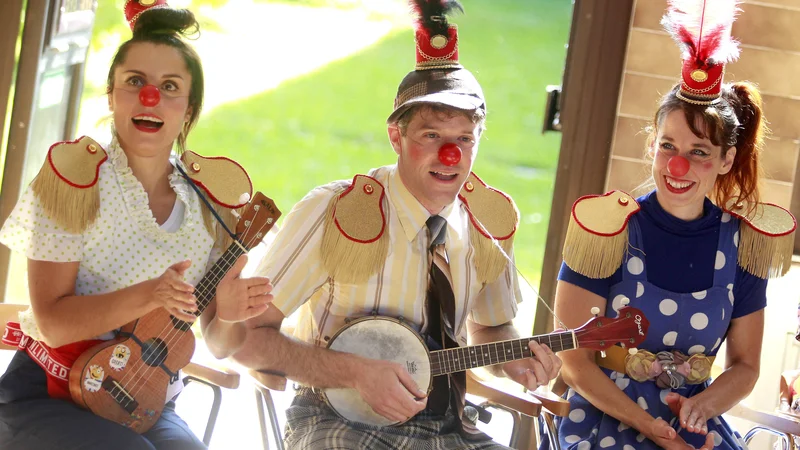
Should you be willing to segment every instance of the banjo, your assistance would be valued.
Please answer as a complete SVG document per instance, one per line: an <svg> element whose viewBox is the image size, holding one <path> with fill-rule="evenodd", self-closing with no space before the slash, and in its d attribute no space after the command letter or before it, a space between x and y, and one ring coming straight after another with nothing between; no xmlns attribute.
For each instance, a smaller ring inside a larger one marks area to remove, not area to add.
<svg viewBox="0 0 800 450"><path fill-rule="evenodd" d="M649 323L640 310L630 307L624 307L619 310L619 318L595 317L577 329L543 335L471 346L432 351L428 350L422 337L409 326L400 320L381 316L369 316L354 320L340 329L327 344L329 349L358 355L366 358L393 361L405 367L421 391L431 393L433 377L531 357L532 353L528 346L530 341L546 344L555 352L580 348L586 348L602 351L618 343L623 347L634 348L645 339ZM402 424L375 413L354 388L329 388L323 390L323 394L330 407L345 420L375 426L388 426Z"/></svg>

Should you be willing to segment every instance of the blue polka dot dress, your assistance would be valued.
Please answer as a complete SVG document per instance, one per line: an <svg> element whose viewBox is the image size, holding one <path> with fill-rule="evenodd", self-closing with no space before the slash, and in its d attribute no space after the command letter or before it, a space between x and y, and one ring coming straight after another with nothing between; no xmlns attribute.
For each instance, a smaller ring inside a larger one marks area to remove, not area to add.
<svg viewBox="0 0 800 450"><path fill-rule="evenodd" d="M703 271L692 261L694 255L678 255L675 264L670 264L669 256L659 257L657 247L670 246L668 237L647 240L644 234L656 224L654 235L665 231L663 224L667 223L667 235L679 238L686 222L679 223L679 230L669 229L669 219L661 220L664 213L653 194L640 200L645 214L635 214L628 223L630 247L620 270L608 282L606 316L617 317L624 298L628 298L631 306L642 310L651 324L646 339L639 347L653 353L676 350L688 355L700 353L710 356L717 353L734 315L735 291L734 284L743 277L737 266L737 252L739 232L739 221L710 204L706 204L706 214L712 214L699 226L714 231L703 237L706 256L714 268ZM579 394L570 389L567 395L571 408L570 415L558 422L561 448L583 450L601 448L631 450L660 448L638 431L597 409ZM637 382L623 373L600 369L630 398L655 418L661 418L674 427L685 441L696 448L705 443L705 436L689 432L681 428L664 398L671 391L689 398L704 390L710 384L686 385L677 389L660 389L654 381ZM746 448L740 436L720 417L708 421L708 429L714 438L715 448L724 449ZM709 277L692 282L664 280L662 285L681 283L693 289L668 289L653 283L648 275L651 269L681 271L686 268L683 277L691 277L693 272L703 272ZM571 282L576 279L576 273L566 274L563 268L560 280ZM755 283L761 288L766 283Z"/></svg>

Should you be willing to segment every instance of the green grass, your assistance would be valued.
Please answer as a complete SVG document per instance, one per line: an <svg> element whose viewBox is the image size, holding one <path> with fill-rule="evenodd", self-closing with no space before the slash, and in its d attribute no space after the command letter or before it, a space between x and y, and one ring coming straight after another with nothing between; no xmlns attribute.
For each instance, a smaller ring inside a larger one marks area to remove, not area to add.
<svg viewBox="0 0 800 450"><path fill-rule="evenodd" d="M235 158L249 170L256 188L272 198L285 213L312 188L332 180L348 178L377 166L393 163L396 158L387 141L385 120L390 112L397 85L414 64L414 43L412 30L406 29L391 34L370 48L299 78L288 81L271 91L219 107L202 117L196 129L189 137L189 148L205 155L224 154ZM540 274L560 138L558 134L541 135L545 85L560 83L568 38L571 8L567 0L464 0L467 14L453 20L459 25L461 62L476 74L484 89L488 107L487 130L482 140L475 170L486 182L512 195L521 211L522 223L516 239L517 264L527 279L536 284Z"/></svg>

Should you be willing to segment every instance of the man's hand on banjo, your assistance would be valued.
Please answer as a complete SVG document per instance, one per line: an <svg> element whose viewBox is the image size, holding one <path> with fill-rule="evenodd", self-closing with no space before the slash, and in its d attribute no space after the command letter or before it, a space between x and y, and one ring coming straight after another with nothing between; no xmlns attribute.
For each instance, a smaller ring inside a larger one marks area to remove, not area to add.
<svg viewBox="0 0 800 450"><path fill-rule="evenodd" d="M356 363L354 384L354 388L358 391L362 398L375 412L388 419L400 422L406 421L424 409L427 403L427 394L421 391L404 367L399 364L380 360L365 359Z"/></svg>
<svg viewBox="0 0 800 450"><path fill-rule="evenodd" d="M548 346L540 344L533 340L528 343L534 357L510 362L504 364L502 369L506 376L511 379L531 390L536 390L539 386L547 384L558 375L562 365L562 361L554 353Z"/></svg>

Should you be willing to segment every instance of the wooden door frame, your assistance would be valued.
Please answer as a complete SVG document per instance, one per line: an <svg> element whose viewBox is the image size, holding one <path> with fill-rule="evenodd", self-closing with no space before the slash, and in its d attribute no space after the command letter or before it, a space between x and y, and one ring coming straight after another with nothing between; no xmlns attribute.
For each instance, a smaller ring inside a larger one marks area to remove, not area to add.
<svg viewBox="0 0 800 450"><path fill-rule="evenodd" d="M16 62L15 57L16 44L20 28L20 22L24 0L4 0L3 15L0 15L0 145L2 144L6 127L7 116L10 112L7 107L13 81L13 76Z"/></svg>
<svg viewBox="0 0 800 450"><path fill-rule="evenodd" d="M562 91L560 120L562 127L562 139L557 169L540 284L540 296L552 308L554 301L557 277L561 262L561 252L573 202L582 195L602 193L605 188L614 132L628 39L635 0L575 0ZM552 315L539 301L534 322L534 334L546 333L553 329Z"/></svg>
<svg viewBox="0 0 800 450"><path fill-rule="evenodd" d="M10 120L11 120L6 151L0 199L0 223L4 223L18 201L22 188L22 179L26 153L36 96L36 91L39 81L39 62L42 54L47 24L48 11L53 0L27 0L21 50L19 58L13 103ZM6 246L0 245L0 302L5 297L11 252ZM16 18L19 27L19 14Z"/></svg>

